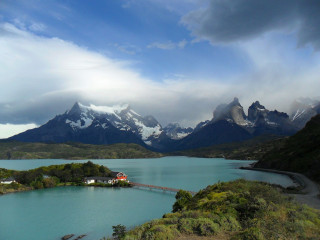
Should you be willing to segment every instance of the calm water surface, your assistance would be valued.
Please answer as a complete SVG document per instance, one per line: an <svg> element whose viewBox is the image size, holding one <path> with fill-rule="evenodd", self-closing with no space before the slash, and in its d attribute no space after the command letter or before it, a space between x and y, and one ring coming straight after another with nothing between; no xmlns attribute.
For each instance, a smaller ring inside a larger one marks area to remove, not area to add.
<svg viewBox="0 0 320 240"><path fill-rule="evenodd" d="M175 199L174 194L155 191L136 189L123 189L80 187L61 187L57 188L10 194L0 197L0 240L16 240L20 239L45 240L58 240L64 235L72 233L77 235L87 234L86 240L98 240L105 236L112 235L112 225L123 224L129 228L155 218L160 218L165 213L170 211ZM115 171L122 171L126 173L131 181L142 183L196 191L219 181L228 181L243 178L251 180L259 180L288 186L293 184L289 177L277 174L243 170L237 169L242 166L246 166L254 161L243 161L219 159L211 159L180 157L166 157L155 159L127 159L105 160L91 160L95 163L104 165ZM87 160L74 161L49 159L47 160L0 160L0 168L23 170L44 166L74 162L86 162Z"/></svg>

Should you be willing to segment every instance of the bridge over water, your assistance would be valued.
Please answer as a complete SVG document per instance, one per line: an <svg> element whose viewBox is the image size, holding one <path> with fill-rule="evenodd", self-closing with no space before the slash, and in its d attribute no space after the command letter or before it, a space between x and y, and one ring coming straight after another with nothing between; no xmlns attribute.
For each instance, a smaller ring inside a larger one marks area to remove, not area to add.
<svg viewBox="0 0 320 240"><path fill-rule="evenodd" d="M163 190L164 191L176 193L177 192L182 189L179 189L165 187L152 185L138 183L132 182L130 182L133 187L137 187L151 189ZM197 193L192 191L186 191L188 192L192 195L194 196Z"/></svg>

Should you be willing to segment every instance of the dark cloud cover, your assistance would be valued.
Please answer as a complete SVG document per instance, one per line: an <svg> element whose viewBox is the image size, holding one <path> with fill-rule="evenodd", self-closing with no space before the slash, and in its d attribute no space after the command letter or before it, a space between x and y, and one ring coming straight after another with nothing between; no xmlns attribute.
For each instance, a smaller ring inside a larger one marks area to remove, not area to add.
<svg viewBox="0 0 320 240"><path fill-rule="evenodd" d="M254 38L271 31L275 30L288 31L296 31L298 39L298 45L303 46L310 43L315 49L320 50L320 1L316 0L212 0L207 8L193 11L183 17L182 22L197 37L209 40L213 43L226 43Z"/></svg>

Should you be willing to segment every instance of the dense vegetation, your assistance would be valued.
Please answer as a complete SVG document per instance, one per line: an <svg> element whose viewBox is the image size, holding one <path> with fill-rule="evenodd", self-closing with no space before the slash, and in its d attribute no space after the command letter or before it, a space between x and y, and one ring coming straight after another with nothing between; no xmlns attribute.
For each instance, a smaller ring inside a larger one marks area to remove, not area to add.
<svg viewBox="0 0 320 240"><path fill-rule="evenodd" d="M60 144L54 143L50 144L42 143L31 143L11 141L0 141L0 159L115 159L120 158L124 159L133 158L153 158L163 156L159 153L153 152L137 144L124 144L102 145L93 145L77 143L70 143Z"/></svg>
<svg viewBox="0 0 320 240"><path fill-rule="evenodd" d="M193 197L185 191L180 191L176 197L177 200L173 207L173 213L165 214L162 219L154 220L146 223L128 232L122 239L130 240L175 239L219 239L248 240L291 239L319 239L320 233L320 212L306 206L302 206L292 201L287 197L281 194L279 189L265 183L241 180L231 182L221 183L210 186L199 192Z"/></svg>
<svg viewBox="0 0 320 240"><path fill-rule="evenodd" d="M96 176L107 177L111 177L111 172L106 166L94 164L89 161L86 163L74 163L68 164L47 166L25 171L18 171L12 170L0 169L0 178L6 178L12 175L18 183L6 184L0 184L0 194L11 192L34 189L49 188L61 185L84 185L82 180L86 177ZM119 181L119 186L123 186L128 184ZM96 186L106 186L106 184L96 184Z"/></svg>
<svg viewBox="0 0 320 240"><path fill-rule="evenodd" d="M236 159L243 160L255 160L259 159L268 151L272 149L280 144L285 141L284 137L273 135L262 135L246 141L230 143L215 145L208 147L189 150L178 152L176 152L173 154L193 157L216 158Z"/></svg>
<svg viewBox="0 0 320 240"><path fill-rule="evenodd" d="M256 167L277 169L303 173L319 183L320 181L320 115L317 115L310 120L303 129L294 135L285 140L282 144L276 145L269 151L261 157L259 162L255 165Z"/></svg>

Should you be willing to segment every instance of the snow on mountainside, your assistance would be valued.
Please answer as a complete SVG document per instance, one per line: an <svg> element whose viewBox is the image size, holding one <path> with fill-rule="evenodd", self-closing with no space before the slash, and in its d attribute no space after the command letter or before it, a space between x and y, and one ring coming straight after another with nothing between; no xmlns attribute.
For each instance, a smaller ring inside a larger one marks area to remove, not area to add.
<svg viewBox="0 0 320 240"><path fill-rule="evenodd" d="M178 123L169 123L163 130L165 131L166 135L172 139L176 140L181 139L187 136L194 131L193 130L191 127L187 128L185 128L181 127Z"/></svg>
<svg viewBox="0 0 320 240"><path fill-rule="evenodd" d="M148 145L152 145L152 140L159 137L163 131L161 126L156 119L151 116L143 117L130 108L129 104L121 105L116 105L111 107L105 106L96 106L91 104L90 106L86 106L80 103L76 103L71 109L64 114L67 116L65 123L70 125L75 131L87 128L94 123L94 127L101 127L105 129L110 126L104 121L108 121L112 126L122 131L130 131L140 136L141 139Z"/></svg>
<svg viewBox="0 0 320 240"><path fill-rule="evenodd" d="M294 101L291 106L291 110L290 119L295 126L300 129L302 129L309 120L314 116L320 113L319 109L320 107L320 101L308 98L301 98Z"/></svg>

